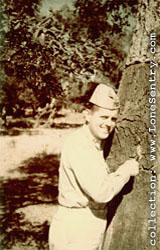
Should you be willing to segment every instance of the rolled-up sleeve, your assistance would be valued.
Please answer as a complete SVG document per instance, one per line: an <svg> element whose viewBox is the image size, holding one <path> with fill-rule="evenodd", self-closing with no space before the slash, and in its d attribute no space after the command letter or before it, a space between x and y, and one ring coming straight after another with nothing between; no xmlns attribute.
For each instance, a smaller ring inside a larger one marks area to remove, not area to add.
<svg viewBox="0 0 160 250"><path fill-rule="evenodd" d="M77 142L77 144L70 142L65 145L63 152L63 156L67 161L67 166L74 176L78 184L83 192L97 203L106 203L110 201L114 196L120 192L124 185L129 181L130 175L127 171L125 171L124 167L120 167L117 171L113 173L109 173L106 166L106 163L98 151L91 146L84 142Z"/></svg>

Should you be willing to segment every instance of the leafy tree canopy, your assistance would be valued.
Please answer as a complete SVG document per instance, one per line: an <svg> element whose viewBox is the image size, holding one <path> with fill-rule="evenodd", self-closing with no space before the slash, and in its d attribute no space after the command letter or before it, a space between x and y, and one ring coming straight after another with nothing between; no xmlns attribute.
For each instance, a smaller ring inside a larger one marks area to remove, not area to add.
<svg viewBox="0 0 160 250"><path fill-rule="evenodd" d="M1 63L3 71L3 84L1 84L2 99L1 100L1 109L8 104L12 114L31 106L36 113L37 107L42 107L51 102L52 98L59 98L65 106L77 97L84 96L88 88L90 82L94 82L98 78L102 81L107 81L118 87L122 72L124 59L126 55L126 51L123 47L126 37L123 37L124 29L129 24L128 17L129 9L135 12L137 4L135 1L131 4L132 1L105 1L77 0L74 4L76 9L70 10L66 5L59 11L50 10L50 15L46 17L39 14L38 7L39 0L29 1L18 1L12 1L4 0L2 5L3 25L2 31L5 35L5 38L2 49L2 58Z"/></svg>

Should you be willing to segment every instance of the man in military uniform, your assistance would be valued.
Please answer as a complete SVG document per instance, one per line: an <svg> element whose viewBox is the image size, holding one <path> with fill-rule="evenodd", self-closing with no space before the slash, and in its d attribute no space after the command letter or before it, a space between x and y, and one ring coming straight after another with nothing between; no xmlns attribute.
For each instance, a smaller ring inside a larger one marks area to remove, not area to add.
<svg viewBox="0 0 160 250"><path fill-rule="evenodd" d="M135 160L129 160L119 167L115 172L111 173L107 164L103 156L103 142L110 134L114 129L119 110L119 101L117 96L112 88L103 84L99 84L95 89L89 101L93 106L85 112L86 124L82 127L71 134L66 140L62 149L60 166L59 171L59 195L58 199L59 203L59 208L51 223L49 234L49 242L50 250L101 250L106 226L107 203L112 200L113 197L119 193L125 184L129 181L130 177L138 174L138 162Z"/></svg>

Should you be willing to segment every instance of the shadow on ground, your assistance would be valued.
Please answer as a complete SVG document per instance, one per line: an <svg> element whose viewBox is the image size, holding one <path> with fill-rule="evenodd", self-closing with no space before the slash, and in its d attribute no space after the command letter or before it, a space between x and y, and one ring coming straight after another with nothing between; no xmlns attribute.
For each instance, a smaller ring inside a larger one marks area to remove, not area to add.
<svg viewBox="0 0 160 250"><path fill-rule="evenodd" d="M57 204L58 184L58 175L59 157L56 155L48 155L44 153L27 160L20 165L16 170L20 175L16 178L11 178L7 179L3 178L1 179L0 194L1 202L0 200L1 212L0 216L1 218L1 230L0 235L1 241L0 245L2 250L13 249L19 250L24 249L48 249L48 242L47 244L49 223L46 221L40 225L33 225L30 221L26 221L23 214L17 213L18 208L23 208L30 205L49 204ZM26 248L22 246L29 246Z"/></svg>

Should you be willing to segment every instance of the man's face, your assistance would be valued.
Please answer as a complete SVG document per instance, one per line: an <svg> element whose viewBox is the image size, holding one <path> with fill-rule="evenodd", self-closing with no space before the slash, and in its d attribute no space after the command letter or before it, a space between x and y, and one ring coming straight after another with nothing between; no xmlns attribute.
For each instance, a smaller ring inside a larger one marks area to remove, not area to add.
<svg viewBox="0 0 160 250"><path fill-rule="evenodd" d="M89 128L91 132L96 139L102 140L106 139L115 127L115 124L117 119L118 113L118 109L112 110L106 109L99 107L96 106L92 109L94 110L90 110L87 119Z"/></svg>

